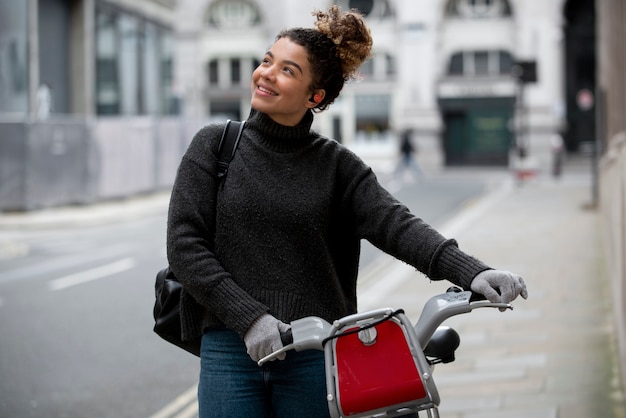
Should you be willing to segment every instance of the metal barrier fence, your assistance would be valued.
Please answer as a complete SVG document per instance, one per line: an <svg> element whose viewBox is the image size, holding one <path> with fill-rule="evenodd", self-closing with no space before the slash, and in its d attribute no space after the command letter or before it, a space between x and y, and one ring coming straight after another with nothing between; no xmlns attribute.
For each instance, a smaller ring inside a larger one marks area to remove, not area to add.
<svg viewBox="0 0 626 418"><path fill-rule="evenodd" d="M0 211L28 211L50 207L72 205L83 205L105 200L124 198L165 189L172 185L179 162L191 139L203 123L176 118L159 118L136 117L132 118L102 118L92 121L59 118L40 122L0 121Z"/></svg>

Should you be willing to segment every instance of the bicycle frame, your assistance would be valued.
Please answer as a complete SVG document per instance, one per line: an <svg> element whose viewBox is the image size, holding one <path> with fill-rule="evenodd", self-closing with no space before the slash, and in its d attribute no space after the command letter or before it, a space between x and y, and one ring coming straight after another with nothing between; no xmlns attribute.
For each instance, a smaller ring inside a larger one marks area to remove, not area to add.
<svg viewBox="0 0 626 418"><path fill-rule="evenodd" d="M325 356L327 399L330 413L332 418L349 417L396 417L425 411L430 418L438 418L439 394L432 375L432 365L436 362L428 361L424 352L439 326L451 316L469 312L477 308L487 307L512 309L511 304L493 303L484 300L472 301L472 292L455 290L434 296L427 301L414 327L403 311L384 308L350 315L335 321L331 324L318 317L307 317L291 322L292 342L259 361L259 365L274 359L278 354L293 349L300 351L307 349L324 350Z"/></svg>

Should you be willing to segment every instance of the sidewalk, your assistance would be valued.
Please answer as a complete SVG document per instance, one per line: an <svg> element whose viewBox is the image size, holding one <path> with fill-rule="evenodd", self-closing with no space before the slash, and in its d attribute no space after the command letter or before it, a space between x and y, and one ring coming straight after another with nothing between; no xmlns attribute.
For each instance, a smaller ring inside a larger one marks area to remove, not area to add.
<svg viewBox="0 0 626 418"><path fill-rule="evenodd" d="M5 230L35 230L97 225L125 220L129 220L157 214L166 214L170 196L169 190L164 192L118 200L101 202L91 205L50 208L28 212L16 212L0 213L0 234Z"/></svg>
<svg viewBox="0 0 626 418"><path fill-rule="evenodd" d="M436 366L433 376L441 394L441 418L624 418L624 393L619 382L614 346L610 291L603 263L599 213L589 209L591 194L591 174L584 160L577 160L566 166L562 178L555 180L545 173L519 184L512 180L504 183L440 230L446 235L456 238L462 249L495 267L516 272L524 277L529 289L529 300L515 300L513 311L503 313L486 309L455 317L445 323L459 331L461 342L455 363ZM377 305L404 308L410 318L416 318L427 298L446 289L449 284L418 278L411 268L388 268L389 276L379 277L381 283L394 283L396 289L362 289L361 310Z"/></svg>

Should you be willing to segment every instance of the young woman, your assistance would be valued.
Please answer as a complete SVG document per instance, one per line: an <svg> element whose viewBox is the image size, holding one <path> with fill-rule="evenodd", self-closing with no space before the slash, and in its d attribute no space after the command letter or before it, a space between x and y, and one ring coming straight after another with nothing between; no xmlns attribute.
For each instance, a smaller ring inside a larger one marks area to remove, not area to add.
<svg viewBox="0 0 626 418"><path fill-rule="evenodd" d="M243 417L328 417L322 352L291 352L283 359L259 367L255 361L283 346L279 334L292 321L312 314L330 321L357 311L356 284L361 239L367 239L381 249L425 273L432 281L445 279L457 285L484 294L489 300L509 302L519 296L528 297L522 277L493 269L461 251L454 240L447 239L411 213L379 184L375 175L363 161L341 145L310 130L314 112L326 109L338 96L344 84L370 55L373 40L361 16L354 12L341 12L335 5L326 12L317 12L315 29L296 28L281 32L252 76L251 112L226 178L219 183L215 177L218 144L224 126L208 126L197 132L179 167L170 202L167 237L169 265L187 290L182 296L183 338L202 337L201 364L198 393L200 417Z"/></svg>

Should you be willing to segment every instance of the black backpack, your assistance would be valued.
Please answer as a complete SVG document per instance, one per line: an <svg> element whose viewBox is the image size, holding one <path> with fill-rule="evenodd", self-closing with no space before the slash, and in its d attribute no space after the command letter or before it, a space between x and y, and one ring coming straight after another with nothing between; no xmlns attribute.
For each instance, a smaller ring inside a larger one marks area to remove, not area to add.
<svg viewBox="0 0 626 418"><path fill-rule="evenodd" d="M168 266L157 273L155 285L155 301L153 312L155 323L153 331L167 341L195 355L200 357L200 337L186 342L182 340L182 335L180 311L180 300L183 287ZM226 176L230 162L234 156L245 122L227 120L219 145L219 156L217 166L217 178L222 179Z"/></svg>

